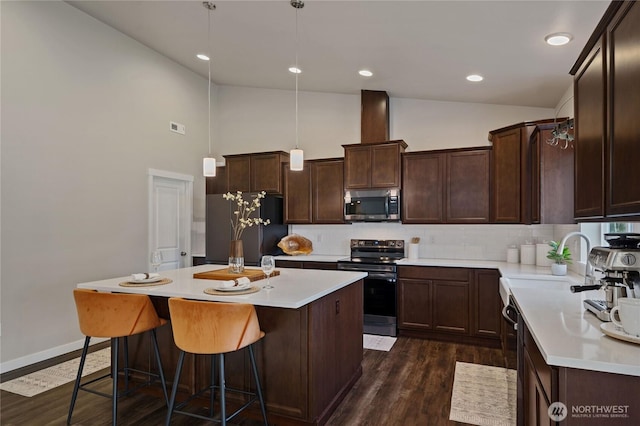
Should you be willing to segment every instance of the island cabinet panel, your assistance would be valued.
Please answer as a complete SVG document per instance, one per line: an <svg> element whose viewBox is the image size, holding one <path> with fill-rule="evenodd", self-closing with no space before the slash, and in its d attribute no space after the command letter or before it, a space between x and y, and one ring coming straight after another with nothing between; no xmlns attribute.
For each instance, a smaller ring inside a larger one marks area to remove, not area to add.
<svg viewBox="0 0 640 426"><path fill-rule="evenodd" d="M291 171L285 163L284 167L284 186L285 190L284 203L284 222L291 224L308 224L312 223L312 198L311 200L312 186L311 172L308 164L300 171Z"/></svg>
<svg viewBox="0 0 640 426"><path fill-rule="evenodd" d="M401 155L408 146L403 140L371 144L361 144L343 145L345 154L344 173L344 188L351 189L399 188L401 184Z"/></svg>
<svg viewBox="0 0 640 426"><path fill-rule="evenodd" d="M606 106L604 97L606 72L605 68L604 51L605 47L603 37L593 48L583 65L578 71L574 78L575 144L575 197L574 210L576 219L599 218L604 217L604 150L606 129L605 124Z"/></svg>
<svg viewBox="0 0 640 426"><path fill-rule="evenodd" d="M298 309L292 309L255 306L261 328L266 334L254 347L270 424L316 425L326 423L329 417L362 373L362 336L363 330L362 279ZM186 355L179 386L180 392L189 393L207 386L210 381L210 356ZM247 351L240 351L225 355L226 385L245 390L255 390ZM145 334L129 337L130 366L144 371L156 369L149 337ZM174 343L171 326L167 324L158 329L158 338L164 370L169 386L175 374L179 351ZM152 296L154 305L162 317L169 318L168 298ZM246 397L229 392L227 399L232 405L241 403ZM261 420L259 404L254 404L249 408L248 415ZM208 396L199 401L205 407L208 403Z"/></svg>
<svg viewBox="0 0 640 426"><path fill-rule="evenodd" d="M606 214L611 217L619 215L640 215L640 188L637 167L640 162L640 121L637 116L640 109L640 55L637 50L640 45L640 6L635 2L627 2L620 9L607 28L607 63L608 121L609 127L607 148L609 161L609 166L606 196Z"/></svg>

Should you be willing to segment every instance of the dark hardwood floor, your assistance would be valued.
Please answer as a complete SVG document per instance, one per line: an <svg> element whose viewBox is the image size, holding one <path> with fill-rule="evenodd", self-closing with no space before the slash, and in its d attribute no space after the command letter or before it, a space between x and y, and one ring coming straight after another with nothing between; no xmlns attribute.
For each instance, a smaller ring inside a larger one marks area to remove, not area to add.
<svg viewBox="0 0 640 426"><path fill-rule="evenodd" d="M455 364L458 361L505 367L505 362L500 349L400 337L390 352L365 350L362 376L331 417L328 424L332 426L359 425L416 425L431 426L458 424L448 420ZM31 398L0 391L0 423L4 426L28 426L65 425L73 382ZM161 399L138 392L119 401L118 425L154 426L164 424L166 409ZM80 392L73 417L73 425L111 425L110 400L85 392ZM180 415L174 415L172 425L202 425L210 423ZM262 424L254 420L243 419L241 414L234 424L252 426ZM106 380L102 387L105 392L110 391L110 381Z"/></svg>

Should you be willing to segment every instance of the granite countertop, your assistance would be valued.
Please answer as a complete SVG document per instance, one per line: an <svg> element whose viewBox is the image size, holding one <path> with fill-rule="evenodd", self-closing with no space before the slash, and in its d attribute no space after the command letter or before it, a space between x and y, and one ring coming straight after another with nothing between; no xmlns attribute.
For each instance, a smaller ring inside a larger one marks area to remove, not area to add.
<svg viewBox="0 0 640 426"><path fill-rule="evenodd" d="M219 269L221 265L202 265L194 267L163 271L159 271L161 276L174 281L165 285L142 287L121 287L119 283L129 280L130 276L77 284L78 287L110 292L122 292L143 294L166 297L182 297L190 299L229 302L250 303L258 306L262 306L297 309L333 292L364 278L367 274L363 272L345 271L333 271L278 268L280 275L270 277L270 284L275 287L269 290L263 289L255 293L243 295L211 295L204 293L205 289L213 287L221 281L205 279L193 279L194 273ZM252 284L261 287L266 284L266 280L260 280Z"/></svg>

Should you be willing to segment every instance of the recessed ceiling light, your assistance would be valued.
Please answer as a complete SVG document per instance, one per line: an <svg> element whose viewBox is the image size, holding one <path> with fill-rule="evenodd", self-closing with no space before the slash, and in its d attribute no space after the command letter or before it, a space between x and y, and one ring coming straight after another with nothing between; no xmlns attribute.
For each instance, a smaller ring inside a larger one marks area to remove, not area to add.
<svg viewBox="0 0 640 426"><path fill-rule="evenodd" d="M545 42L550 45L555 46L559 46L564 45L568 43L572 40L573 36L568 33L554 33L546 36L545 38Z"/></svg>
<svg viewBox="0 0 640 426"><path fill-rule="evenodd" d="M366 77L370 77L374 74L371 71L364 69L357 72L362 76Z"/></svg>
<svg viewBox="0 0 640 426"><path fill-rule="evenodd" d="M483 80L483 78L481 75L473 74L471 75L469 75L465 78L469 81L474 82L479 82Z"/></svg>
<svg viewBox="0 0 640 426"><path fill-rule="evenodd" d="M291 73L298 74L302 72L302 70L296 67L290 67L289 70Z"/></svg>
<svg viewBox="0 0 640 426"><path fill-rule="evenodd" d="M205 61L209 61L209 57L206 55L201 53L196 55L198 59Z"/></svg>

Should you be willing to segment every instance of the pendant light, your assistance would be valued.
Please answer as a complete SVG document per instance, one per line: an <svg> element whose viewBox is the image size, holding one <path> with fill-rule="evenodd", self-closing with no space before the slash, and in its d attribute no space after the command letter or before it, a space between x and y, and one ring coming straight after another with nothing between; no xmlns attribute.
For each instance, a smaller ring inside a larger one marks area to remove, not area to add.
<svg viewBox="0 0 640 426"><path fill-rule="evenodd" d="M296 26L295 49L295 69L291 70L295 75L295 149L290 150L290 170L295 171L301 171L304 167L304 157L303 150L299 149L298 142L298 76L301 72L298 66L298 10L304 7L304 2L301 0L291 0L290 4L296 9Z"/></svg>
<svg viewBox="0 0 640 426"><path fill-rule="evenodd" d="M206 177L216 177L216 160L211 155L211 63L212 59L211 50L211 11L216 9L215 3L209 2L203 2L203 6L208 10L208 29L207 34L208 52L207 54L209 58L208 61L208 150L208 157L203 159L203 175Z"/></svg>

